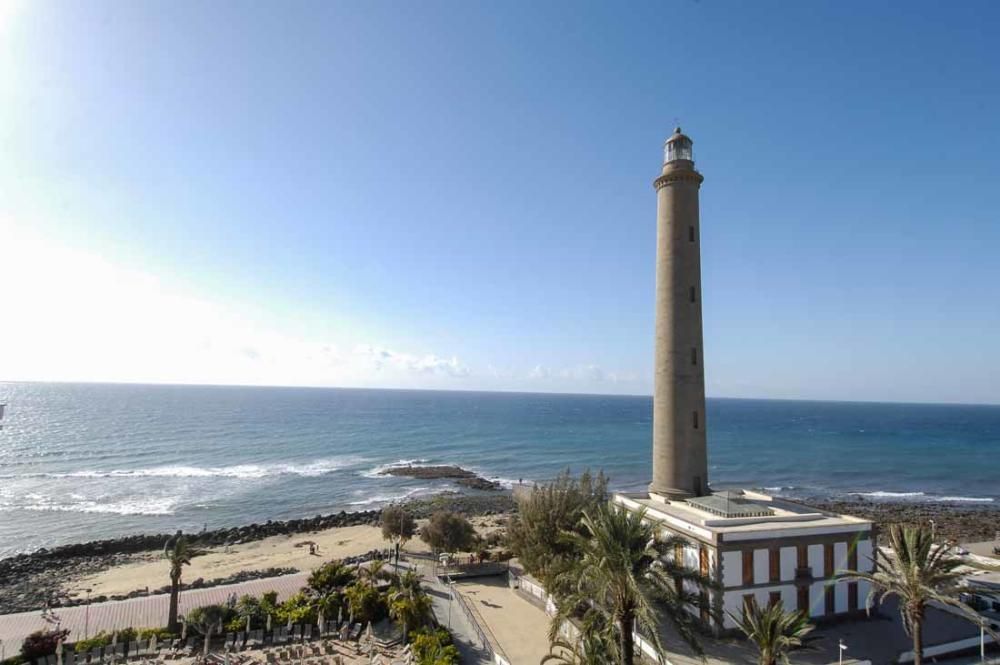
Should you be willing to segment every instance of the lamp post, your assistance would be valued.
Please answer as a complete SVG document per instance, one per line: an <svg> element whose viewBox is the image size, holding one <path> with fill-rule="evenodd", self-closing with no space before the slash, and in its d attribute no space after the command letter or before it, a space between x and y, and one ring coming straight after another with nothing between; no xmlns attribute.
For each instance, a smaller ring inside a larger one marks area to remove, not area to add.
<svg viewBox="0 0 1000 665"><path fill-rule="evenodd" d="M847 650L848 646L844 643L843 639L839 639L838 642L839 649L838 650L838 661L839 665L843 665L843 653Z"/></svg>
<svg viewBox="0 0 1000 665"><path fill-rule="evenodd" d="M985 665L986 661L985 656L985 626L986 622L984 618L980 618L980 648L981 662Z"/></svg>
<svg viewBox="0 0 1000 665"><path fill-rule="evenodd" d="M85 623L84 638L85 640L89 638L89 611L91 588L84 589L87 595L86 599L85 614Z"/></svg>

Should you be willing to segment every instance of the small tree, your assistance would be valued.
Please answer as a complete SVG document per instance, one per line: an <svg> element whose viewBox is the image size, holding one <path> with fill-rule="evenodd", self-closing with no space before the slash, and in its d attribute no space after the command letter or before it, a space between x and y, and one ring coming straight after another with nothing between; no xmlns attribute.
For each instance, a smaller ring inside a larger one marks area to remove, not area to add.
<svg viewBox="0 0 1000 665"><path fill-rule="evenodd" d="M401 623L403 628L403 640L407 641L409 629L423 626L431 612L431 600L423 590L418 576L411 571L407 571L399 580L397 586L392 589L387 597L390 616L395 620Z"/></svg>
<svg viewBox="0 0 1000 665"><path fill-rule="evenodd" d="M370 585L361 582L357 582L345 588L344 595L353 620L357 622L365 623L376 619L379 612L379 606L382 600L380 594Z"/></svg>
<svg viewBox="0 0 1000 665"><path fill-rule="evenodd" d="M179 529L176 534L165 542L163 556L169 562L170 594L168 609L168 616L167 629L172 633L178 633L178 602L183 566L190 565L192 558L204 552L193 546Z"/></svg>
<svg viewBox="0 0 1000 665"><path fill-rule="evenodd" d="M401 547L414 536L417 528L413 515L403 506L391 505L383 509L381 515L381 529L383 538L391 542L394 546L396 563L398 567Z"/></svg>
<svg viewBox="0 0 1000 665"><path fill-rule="evenodd" d="M799 611L785 611L783 603L779 601L761 608L753 597L741 615L729 614L739 628L759 651L758 665L776 665L779 660L785 665L789 665L788 653L793 650L803 648L808 640L807 636L814 628L805 612Z"/></svg>
<svg viewBox="0 0 1000 665"><path fill-rule="evenodd" d="M436 630L416 631L412 634L412 647L415 665L457 665L459 661L459 653L457 649L451 642L451 638L447 631L440 629Z"/></svg>
<svg viewBox="0 0 1000 665"><path fill-rule="evenodd" d="M354 581L355 577L354 571L339 560L333 560L314 570L310 575L307 582L308 587L318 595L325 595L341 589Z"/></svg>
<svg viewBox="0 0 1000 665"><path fill-rule="evenodd" d="M23 641L21 645L21 655L27 660L34 660L55 654L58 645L60 641L65 639L71 631L55 629L57 630L42 630L29 634Z"/></svg>
<svg viewBox="0 0 1000 665"><path fill-rule="evenodd" d="M580 555L573 540L565 538L565 532L583 533L581 519L585 511L593 511L607 500L607 479L602 472L594 476L588 470L575 479L567 470L550 483L536 487L528 495L518 499L518 512L511 520L507 534L508 544L528 572L540 579L549 590L558 592L556 583L561 573L566 572Z"/></svg>
<svg viewBox="0 0 1000 665"><path fill-rule="evenodd" d="M443 511L434 514L427 525L421 529L421 539L430 546L435 553L446 552L456 552L470 549L475 542L476 534L474 527L464 516L453 512Z"/></svg>

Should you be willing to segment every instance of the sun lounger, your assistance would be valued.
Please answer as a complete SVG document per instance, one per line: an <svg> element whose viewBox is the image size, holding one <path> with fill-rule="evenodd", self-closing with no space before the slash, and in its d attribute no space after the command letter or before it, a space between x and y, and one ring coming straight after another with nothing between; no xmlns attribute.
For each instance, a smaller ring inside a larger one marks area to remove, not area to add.
<svg viewBox="0 0 1000 665"><path fill-rule="evenodd" d="M362 623L355 623L350 633L349 638L350 641L356 640L359 638L362 631Z"/></svg>

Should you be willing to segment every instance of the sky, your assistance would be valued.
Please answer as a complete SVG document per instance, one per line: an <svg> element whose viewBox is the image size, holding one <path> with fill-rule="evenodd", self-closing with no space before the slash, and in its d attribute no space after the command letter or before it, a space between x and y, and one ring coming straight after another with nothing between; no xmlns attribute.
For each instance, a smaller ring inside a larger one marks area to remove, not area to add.
<svg viewBox="0 0 1000 665"><path fill-rule="evenodd" d="M649 394L652 386L655 192L664 141L678 122L692 138L700 172L706 381L709 396L935 402L1000 402L1000 2L655 2L246 2L0 0L0 380L121 381Z"/></svg>

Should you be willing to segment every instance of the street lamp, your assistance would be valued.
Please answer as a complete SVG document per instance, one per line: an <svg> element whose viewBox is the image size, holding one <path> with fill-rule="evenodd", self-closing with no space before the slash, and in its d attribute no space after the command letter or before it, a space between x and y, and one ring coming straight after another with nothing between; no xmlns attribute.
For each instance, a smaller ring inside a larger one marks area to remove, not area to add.
<svg viewBox="0 0 1000 665"><path fill-rule="evenodd" d="M981 662L985 665L986 661L985 656L985 629L986 621L984 618L980 618L980 648Z"/></svg>
<svg viewBox="0 0 1000 665"><path fill-rule="evenodd" d="M838 640L839 651L838 649L838 661L839 665L843 665L843 653L847 650L847 646L844 642L842 638Z"/></svg>
<svg viewBox="0 0 1000 665"><path fill-rule="evenodd" d="M85 640L89 638L89 611L91 588L82 589L88 594L86 598L85 615L85 633L84 638Z"/></svg>

